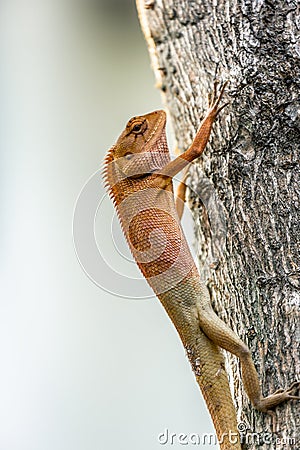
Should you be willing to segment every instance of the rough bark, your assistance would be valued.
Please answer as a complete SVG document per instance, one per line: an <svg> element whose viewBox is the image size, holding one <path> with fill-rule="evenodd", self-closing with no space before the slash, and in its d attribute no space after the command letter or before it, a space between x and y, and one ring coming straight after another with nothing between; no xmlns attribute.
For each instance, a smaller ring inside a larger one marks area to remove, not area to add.
<svg viewBox="0 0 300 450"><path fill-rule="evenodd" d="M230 102L215 125L210 143L203 156L190 170L190 204L193 209L201 258L200 266L211 292L213 304L220 317L231 326L250 347L261 381L265 395L281 387L286 387L299 378L300 365L299 344L300 339L299 312L300 301L299 254L300 235L299 220L300 188L299 160L300 148L300 7L297 1L237 0L200 0L165 0L149 1L139 0L138 6L141 23L148 43L153 67L172 121L179 149L183 152L192 141L207 103L207 94L216 78L230 80L227 97ZM300 447L299 429L300 425L299 405L295 400L276 409L279 433L272 434L270 447L266 433L272 431L270 417L255 411L244 393L237 359L227 354L228 370L233 389L239 421L252 431L259 434L245 448L277 448L294 449ZM288 440L276 444L275 438Z"/></svg>

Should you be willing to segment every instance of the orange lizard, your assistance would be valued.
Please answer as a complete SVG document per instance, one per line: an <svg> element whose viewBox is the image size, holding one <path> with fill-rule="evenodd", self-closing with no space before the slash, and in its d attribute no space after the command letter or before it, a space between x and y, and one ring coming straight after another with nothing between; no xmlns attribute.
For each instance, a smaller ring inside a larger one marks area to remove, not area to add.
<svg viewBox="0 0 300 450"><path fill-rule="evenodd" d="M225 87L225 83L217 96L217 83L215 83L208 110L193 142L186 152L171 162L165 134L166 114L161 110L131 119L113 147L109 151L105 160L104 175L125 235L133 255L141 271L166 310L180 336L210 413L215 427L221 450L240 450L241 446L238 433L236 413L231 396L221 348L226 350L239 357L241 363L242 377L245 389L254 407L261 411L271 413L272 408L287 400L300 398L291 393L300 386L298 381L286 390L281 390L267 397L262 396L258 376L249 349L239 338L213 311L207 287L202 283L181 227L174 200L172 178L190 163L201 155L208 141L214 120L225 105L219 106ZM182 190L180 197L185 196Z"/></svg>

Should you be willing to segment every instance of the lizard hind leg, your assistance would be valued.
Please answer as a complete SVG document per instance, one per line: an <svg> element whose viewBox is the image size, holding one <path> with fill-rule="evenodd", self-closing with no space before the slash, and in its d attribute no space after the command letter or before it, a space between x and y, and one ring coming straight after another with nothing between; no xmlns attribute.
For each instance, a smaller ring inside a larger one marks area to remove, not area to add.
<svg viewBox="0 0 300 450"><path fill-rule="evenodd" d="M200 326L203 332L217 345L235 355L240 359L241 364L242 378L245 390L254 407L260 411L270 413L271 409L284 402L293 399L300 400L299 396L294 395L295 391L300 388L300 382L296 382L289 388L285 390L280 390L266 397L262 396L258 375L249 349L245 343L216 315L211 306L207 305L203 307L199 305L198 309Z"/></svg>

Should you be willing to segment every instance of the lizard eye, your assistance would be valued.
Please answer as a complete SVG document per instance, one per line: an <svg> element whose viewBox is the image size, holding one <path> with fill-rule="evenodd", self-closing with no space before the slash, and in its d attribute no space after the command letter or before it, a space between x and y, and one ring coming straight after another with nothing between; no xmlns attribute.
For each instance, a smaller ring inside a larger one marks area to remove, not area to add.
<svg viewBox="0 0 300 450"><path fill-rule="evenodd" d="M127 152L124 156L125 159L128 160L133 159L131 158L135 155L133 153L129 152Z"/></svg>
<svg viewBox="0 0 300 450"><path fill-rule="evenodd" d="M135 124L132 130L133 132L138 133L141 131L142 124L140 122L139 124Z"/></svg>
<svg viewBox="0 0 300 450"><path fill-rule="evenodd" d="M129 130L129 134L131 133L137 135L142 134L146 131L147 127L147 123L146 119L142 118L135 118L129 122L128 126Z"/></svg>

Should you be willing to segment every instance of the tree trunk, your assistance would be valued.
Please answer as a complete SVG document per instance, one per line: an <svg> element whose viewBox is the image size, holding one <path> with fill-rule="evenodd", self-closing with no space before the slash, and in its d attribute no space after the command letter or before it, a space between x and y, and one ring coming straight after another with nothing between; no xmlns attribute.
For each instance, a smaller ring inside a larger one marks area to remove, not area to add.
<svg viewBox="0 0 300 450"><path fill-rule="evenodd" d="M299 174L300 134L300 11L298 1L250 0L174 0L137 0L139 15L148 44L155 74L171 117L179 150L184 151L192 141L207 103L207 95L215 79L230 80L226 100L231 103L223 110L214 127L210 142L201 160L191 166L189 181L190 204L193 209L201 258L200 267L210 289L213 305L218 314L249 346L260 377L264 395L288 386L299 377L300 366L299 343L300 339L299 314L300 297L299 258L300 231L299 226L300 185ZM249 403L242 386L238 360L230 355L226 355L230 380L233 390L241 431L248 429L246 448L300 448L299 430L300 426L299 403L292 401L276 408L278 432L273 434L270 416L255 411Z"/></svg>

